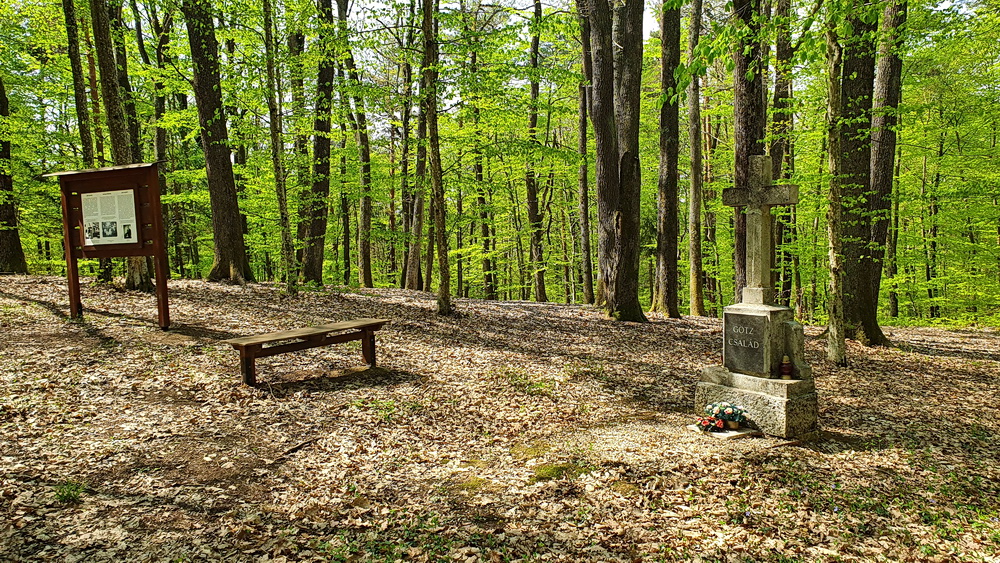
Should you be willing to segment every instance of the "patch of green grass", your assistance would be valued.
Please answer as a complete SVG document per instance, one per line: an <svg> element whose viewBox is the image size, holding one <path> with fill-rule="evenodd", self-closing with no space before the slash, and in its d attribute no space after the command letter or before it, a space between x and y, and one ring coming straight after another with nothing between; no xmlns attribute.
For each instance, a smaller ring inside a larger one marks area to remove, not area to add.
<svg viewBox="0 0 1000 563"><path fill-rule="evenodd" d="M575 361L570 363L564 368L564 372L569 379L576 380L590 378L600 380L604 379L605 375L605 367L603 363L593 360L588 360L584 361Z"/></svg>
<svg viewBox="0 0 1000 563"><path fill-rule="evenodd" d="M515 391L529 395L538 396L543 396L551 398L555 398L555 383L548 380L533 378L528 371L520 368L508 367L497 371L492 374L494 378L509 385Z"/></svg>
<svg viewBox="0 0 1000 563"><path fill-rule="evenodd" d="M542 441L537 441L530 444L522 444L514 446L511 450L511 455L516 459L524 461L531 459L540 457L552 449L551 445Z"/></svg>
<svg viewBox="0 0 1000 563"><path fill-rule="evenodd" d="M453 484L450 488L454 491L468 493L474 493L483 489L489 486L491 482L487 479L475 475L471 475L461 481Z"/></svg>
<svg viewBox="0 0 1000 563"><path fill-rule="evenodd" d="M76 504L80 502L82 494L86 491L86 486L81 483L69 480L56 485L55 490L55 495L57 500L65 504Z"/></svg>
<svg viewBox="0 0 1000 563"><path fill-rule="evenodd" d="M353 401L350 405L356 408L370 410L374 410L379 418L386 422L390 422L401 410L400 406L393 399L384 400L374 399L368 400L359 400ZM405 406L409 406L408 402Z"/></svg>
<svg viewBox="0 0 1000 563"><path fill-rule="evenodd" d="M556 464L543 464L535 467L533 476L529 480L529 484L545 481L563 479L574 479L592 470L589 465L579 462L568 462Z"/></svg>

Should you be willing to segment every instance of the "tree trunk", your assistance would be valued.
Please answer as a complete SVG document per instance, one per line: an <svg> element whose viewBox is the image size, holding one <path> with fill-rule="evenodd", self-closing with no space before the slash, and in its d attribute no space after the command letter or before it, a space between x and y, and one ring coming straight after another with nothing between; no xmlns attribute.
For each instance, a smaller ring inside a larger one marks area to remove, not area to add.
<svg viewBox="0 0 1000 563"><path fill-rule="evenodd" d="M364 100L360 93L360 79L349 43L347 30L348 0L337 0L339 21L339 32L341 44L343 64L349 80L345 82L345 87L351 92L349 97L353 100L354 124L359 150L361 195L358 234L359 281L362 287L374 287L371 260L371 230L372 208L371 183L371 146L365 109Z"/></svg>
<svg viewBox="0 0 1000 563"><path fill-rule="evenodd" d="M449 315L453 313L450 290L450 275L448 234L445 227L446 205L438 128L437 101L438 68L439 60L438 29L436 18L438 11L438 0L423 0L422 34L424 45L424 50L421 68L423 82L422 91L422 112L426 114L429 155L429 168L432 197L433 226L436 234L435 240L438 254L439 280L437 299L437 314L442 315ZM426 277L429 285L431 277L430 267Z"/></svg>
<svg viewBox="0 0 1000 563"><path fill-rule="evenodd" d="M336 67L335 38L330 33L322 33L317 43L320 56L317 74L317 89L313 130L313 172L310 190L304 194L304 202L299 204L304 216L300 219L304 222L301 273L303 281L322 285L324 253L328 216L328 199L330 194L331 122ZM330 30L335 24L332 8L332 0L319 0L318 7L320 26Z"/></svg>
<svg viewBox="0 0 1000 563"><path fill-rule="evenodd" d="M791 0L778 0L775 9L775 20L777 28L776 46L775 79L773 94L773 119L771 127L771 141L769 150L772 160L772 178L776 180L789 179L793 161L790 148L793 113L791 108L792 90L792 58L794 53L790 30ZM793 258L788 248L794 239L794 223L791 219L794 215L793 207L783 207L775 214L774 243L776 250L776 267L778 278L777 302L785 306L790 306L792 285L791 274Z"/></svg>
<svg viewBox="0 0 1000 563"><path fill-rule="evenodd" d="M213 230L214 252L213 264L208 275L210 281L231 281L240 283L254 279L247 257L228 141L228 129L222 101L219 68L218 49L210 3L206 0L184 0L180 6L185 17L194 71L194 91L197 104L208 181Z"/></svg>
<svg viewBox="0 0 1000 563"><path fill-rule="evenodd" d="M879 53L874 88L872 113L870 182L872 195L868 202L868 212L871 218L871 232L868 248L868 266L863 272L867 277L863 285L864 292L861 296L864 300L858 311L865 340L871 345L888 345L889 341L878 325L877 308L882 276L882 266L888 236L892 202L894 162L897 140L897 110L901 96L901 78L902 60L898 53L902 40L902 28L906 21L907 9L907 0L893 0L886 5L882 23L882 38L879 44Z"/></svg>
<svg viewBox="0 0 1000 563"><path fill-rule="evenodd" d="M679 4L665 2L662 7L661 28L661 88L662 104L660 109L658 203L655 289L651 310L666 313L671 318L680 318L678 303L678 247L679 223L678 178L679 130L679 94L674 73L680 63L680 40L681 20ZM667 7L672 4L677 7Z"/></svg>
<svg viewBox="0 0 1000 563"><path fill-rule="evenodd" d="M350 285L352 276L351 246L351 214L347 178L347 160L346 149L348 136L346 124L341 121L340 126L341 132L339 168L340 183L339 200L341 227L341 243L343 278L344 285Z"/></svg>
<svg viewBox="0 0 1000 563"><path fill-rule="evenodd" d="M88 27L82 26L84 30L85 43L88 47L87 55L88 69L88 80L90 91L93 124L94 130L95 157L98 166L104 166L106 162L104 151L103 133L101 123L102 121L100 117L101 112L97 76L97 71L94 52L95 50L91 44ZM111 281L109 279L101 281Z"/></svg>
<svg viewBox="0 0 1000 563"><path fill-rule="evenodd" d="M863 18L864 14L851 13L847 18L847 23L852 32L843 42L841 130L841 164L843 200L844 206L843 217L844 313L846 337L867 341L862 324L863 315L870 314L877 330L877 295L870 295L871 274L875 266L871 259L870 237L871 233L870 224L875 218L869 214L865 201L873 196L871 189L871 115L875 68L874 35L877 25ZM883 340L880 329L876 339ZM870 307L872 311L862 311Z"/></svg>
<svg viewBox="0 0 1000 563"><path fill-rule="evenodd" d="M427 117L422 99L421 99L417 130L417 149L415 170L413 214L407 270L406 289L422 290L421 277L421 261L424 225L424 217L427 151L426 143L427 129ZM425 94L421 84L421 98Z"/></svg>
<svg viewBox="0 0 1000 563"><path fill-rule="evenodd" d="M748 189L750 185L751 172L750 159L751 155L762 155L766 152L763 141L766 125L766 114L764 80L767 69L762 57L760 36L762 24L761 0L734 0L733 11L741 26L738 43L734 50L734 131L735 135L734 174L734 187ZM738 303L742 299L742 290L746 283L746 218L741 209L737 208L735 214L735 266L736 272L735 299Z"/></svg>
<svg viewBox="0 0 1000 563"><path fill-rule="evenodd" d="M27 264L20 239L18 225L11 170L11 143L8 136L4 135L0 140L0 273L10 273L27 274ZM0 117L5 121L10 117L9 102L2 76L0 74Z"/></svg>
<svg viewBox="0 0 1000 563"><path fill-rule="evenodd" d="M543 218L539 210L538 193L538 176L534 169L535 151L530 150L526 157L526 171L525 175L530 254L534 295L534 299L539 302L548 301L545 282L546 267L544 260L541 231ZM541 0L535 0L531 27L530 62L530 94L528 122L528 143L532 149L539 146L537 127L538 123L539 74L539 48L542 18Z"/></svg>
<svg viewBox="0 0 1000 563"><path fill-rule="evenodd" d="M702 251L702 223L701 219L703 187L702 136L701 123L700 76L696 73L691 76L687 92L689 108L690 177L688 217L689 290L690 314L694 316L705 316L703 280L704 274ZM692 0L690 19L688 60L693 62L700 39L702 14L702 0Z"/></svg>
<svg viewBox="0 0 1000 563"><path fill-rule="evenodd" d="M81 142L83 162L87 168L95 168L95 158L93 142L87 106L86 86L79 46L78 30L76 21L75 4L73 0L63 0L62 4L67 35L67 54L69 58L73 80L74 97L77 120L77 124Z"/></svg>
<svg viewBox="0 0 1000 563"><path fill-rule="evenodd" d="M279 103L283 98L280 78L275 71L276 48L271 0L263 0L263 19L265 42L266 90L269 119L269 129L271 148L271 156L275 187L275 192L278 205L281 253L285 279L285 291L292 296L297 295L297 275L288 206L286 178L286 169L284 161L283 116Z"/></svg>
<svg viewBox="0 0 1000 563"><path fill-rule="evenodd" d="M595 301L593 282L593 268L591 252L590 208L589 179L588 110L590 96L588 85L592 80L591 49L589 23L586 18L580 18L581 42L583 49L582 63L584 74L584 81L579 86L579 128L578 149L581 159L578 178L579 232L584 303L592 305Z"/></svg>
<svg viewBox="0 0 1000 563"><path fill-rule="evenodd" d="M642 26L643 6L642 2L630 2L616 7L613 16L609 4L603 0L584 0L585 5L582 11L588 17L592 43L593 92L591 112L596 148L595 170L596 174L599 227L598 259L600 276L601 300L612 318L625 321L646 322L639 299L639 210L641 181L638 151L638 136L642 51Z"/></svg>
<svg viewBox="0 0 1000 563"><path fill-rule="evenodd" d="M829 205L827 215L827 227L829 250L829 325L827 359L839 366L847 366L847 361L844 329L843 292L843 277L841 231L841 220L842 216L840 155L841 151L841 90L842 56L840 47L833 24L829 22L826 34L828 82L828 150L830 181Z"/></svg>

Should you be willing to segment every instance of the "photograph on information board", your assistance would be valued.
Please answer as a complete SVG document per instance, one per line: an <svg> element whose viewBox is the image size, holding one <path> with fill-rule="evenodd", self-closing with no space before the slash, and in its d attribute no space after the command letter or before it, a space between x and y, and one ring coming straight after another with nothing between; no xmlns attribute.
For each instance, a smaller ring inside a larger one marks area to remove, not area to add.
<svg viewBox="0 0 1000 563"><path fill-rule="evenodd" d="M130 243L137 242L134 235L136 212L133 190L116 190L111 191L81 194L85 239L84 244L89 246Z"/></svg>

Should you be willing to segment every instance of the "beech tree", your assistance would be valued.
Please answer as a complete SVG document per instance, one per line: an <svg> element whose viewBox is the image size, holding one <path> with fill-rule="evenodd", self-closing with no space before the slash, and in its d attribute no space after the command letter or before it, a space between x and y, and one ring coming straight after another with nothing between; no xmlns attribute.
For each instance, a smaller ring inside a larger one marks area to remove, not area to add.
<svg viewBox="0 0 1000 563"><path fill-rule="evenodd" d="M639 1L615 5L614 11L605 0L585 0L583 7L590 31L593 84L591 104L591 115L596 145L595 172L597 182L599 291L601 302L612 318L625 321L646 322L639 300L639 207L641 183L639 156L639 109L641 78L643 5Z"/></svg>
<svg viewBox="0 0 1000 563"><path fill-rule="evenodd" d="M211 6L207 0L184 0L180 5L185 18L194 72L193 83L201 131L201 138L205 159L212 215L214 259L207 277L210 281L231 281L239 283L255 279L247 258L233 172L226 115L223 105L219 68L219 52Z"/></svg>

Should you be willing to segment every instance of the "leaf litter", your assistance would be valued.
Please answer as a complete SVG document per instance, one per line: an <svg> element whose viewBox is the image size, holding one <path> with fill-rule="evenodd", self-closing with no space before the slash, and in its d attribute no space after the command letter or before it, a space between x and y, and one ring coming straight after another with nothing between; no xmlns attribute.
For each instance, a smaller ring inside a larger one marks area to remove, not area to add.
<svg viewBox="0 0 1000 563"><path fill-rule="evenodd" d="M807 358L814 368L820 399L820 440L801 444L769 437L720 442L688 431L698 370L720 362L721 322L706 318L669 319L653 314L649 324L613 323L594 307L455 299L459 315L438 317L432 294L391 289L305 291L293 300L268 283L238 286L171 280L171 331L158 330L153 297L93 283L83 286L84 320L68 320L65 280L58 277L0 277L0 560L443 561L872 561L996 561L1000 555L998 385L1000 339L990 330L892 329L896 348L867 349L849 342L850 368L826 364L819 328L807 328ZM379 368L364 369L357 341L257 360L259 389L240 385L236 354L222 339L361 317L392 319L376 336Z"/></svg>

